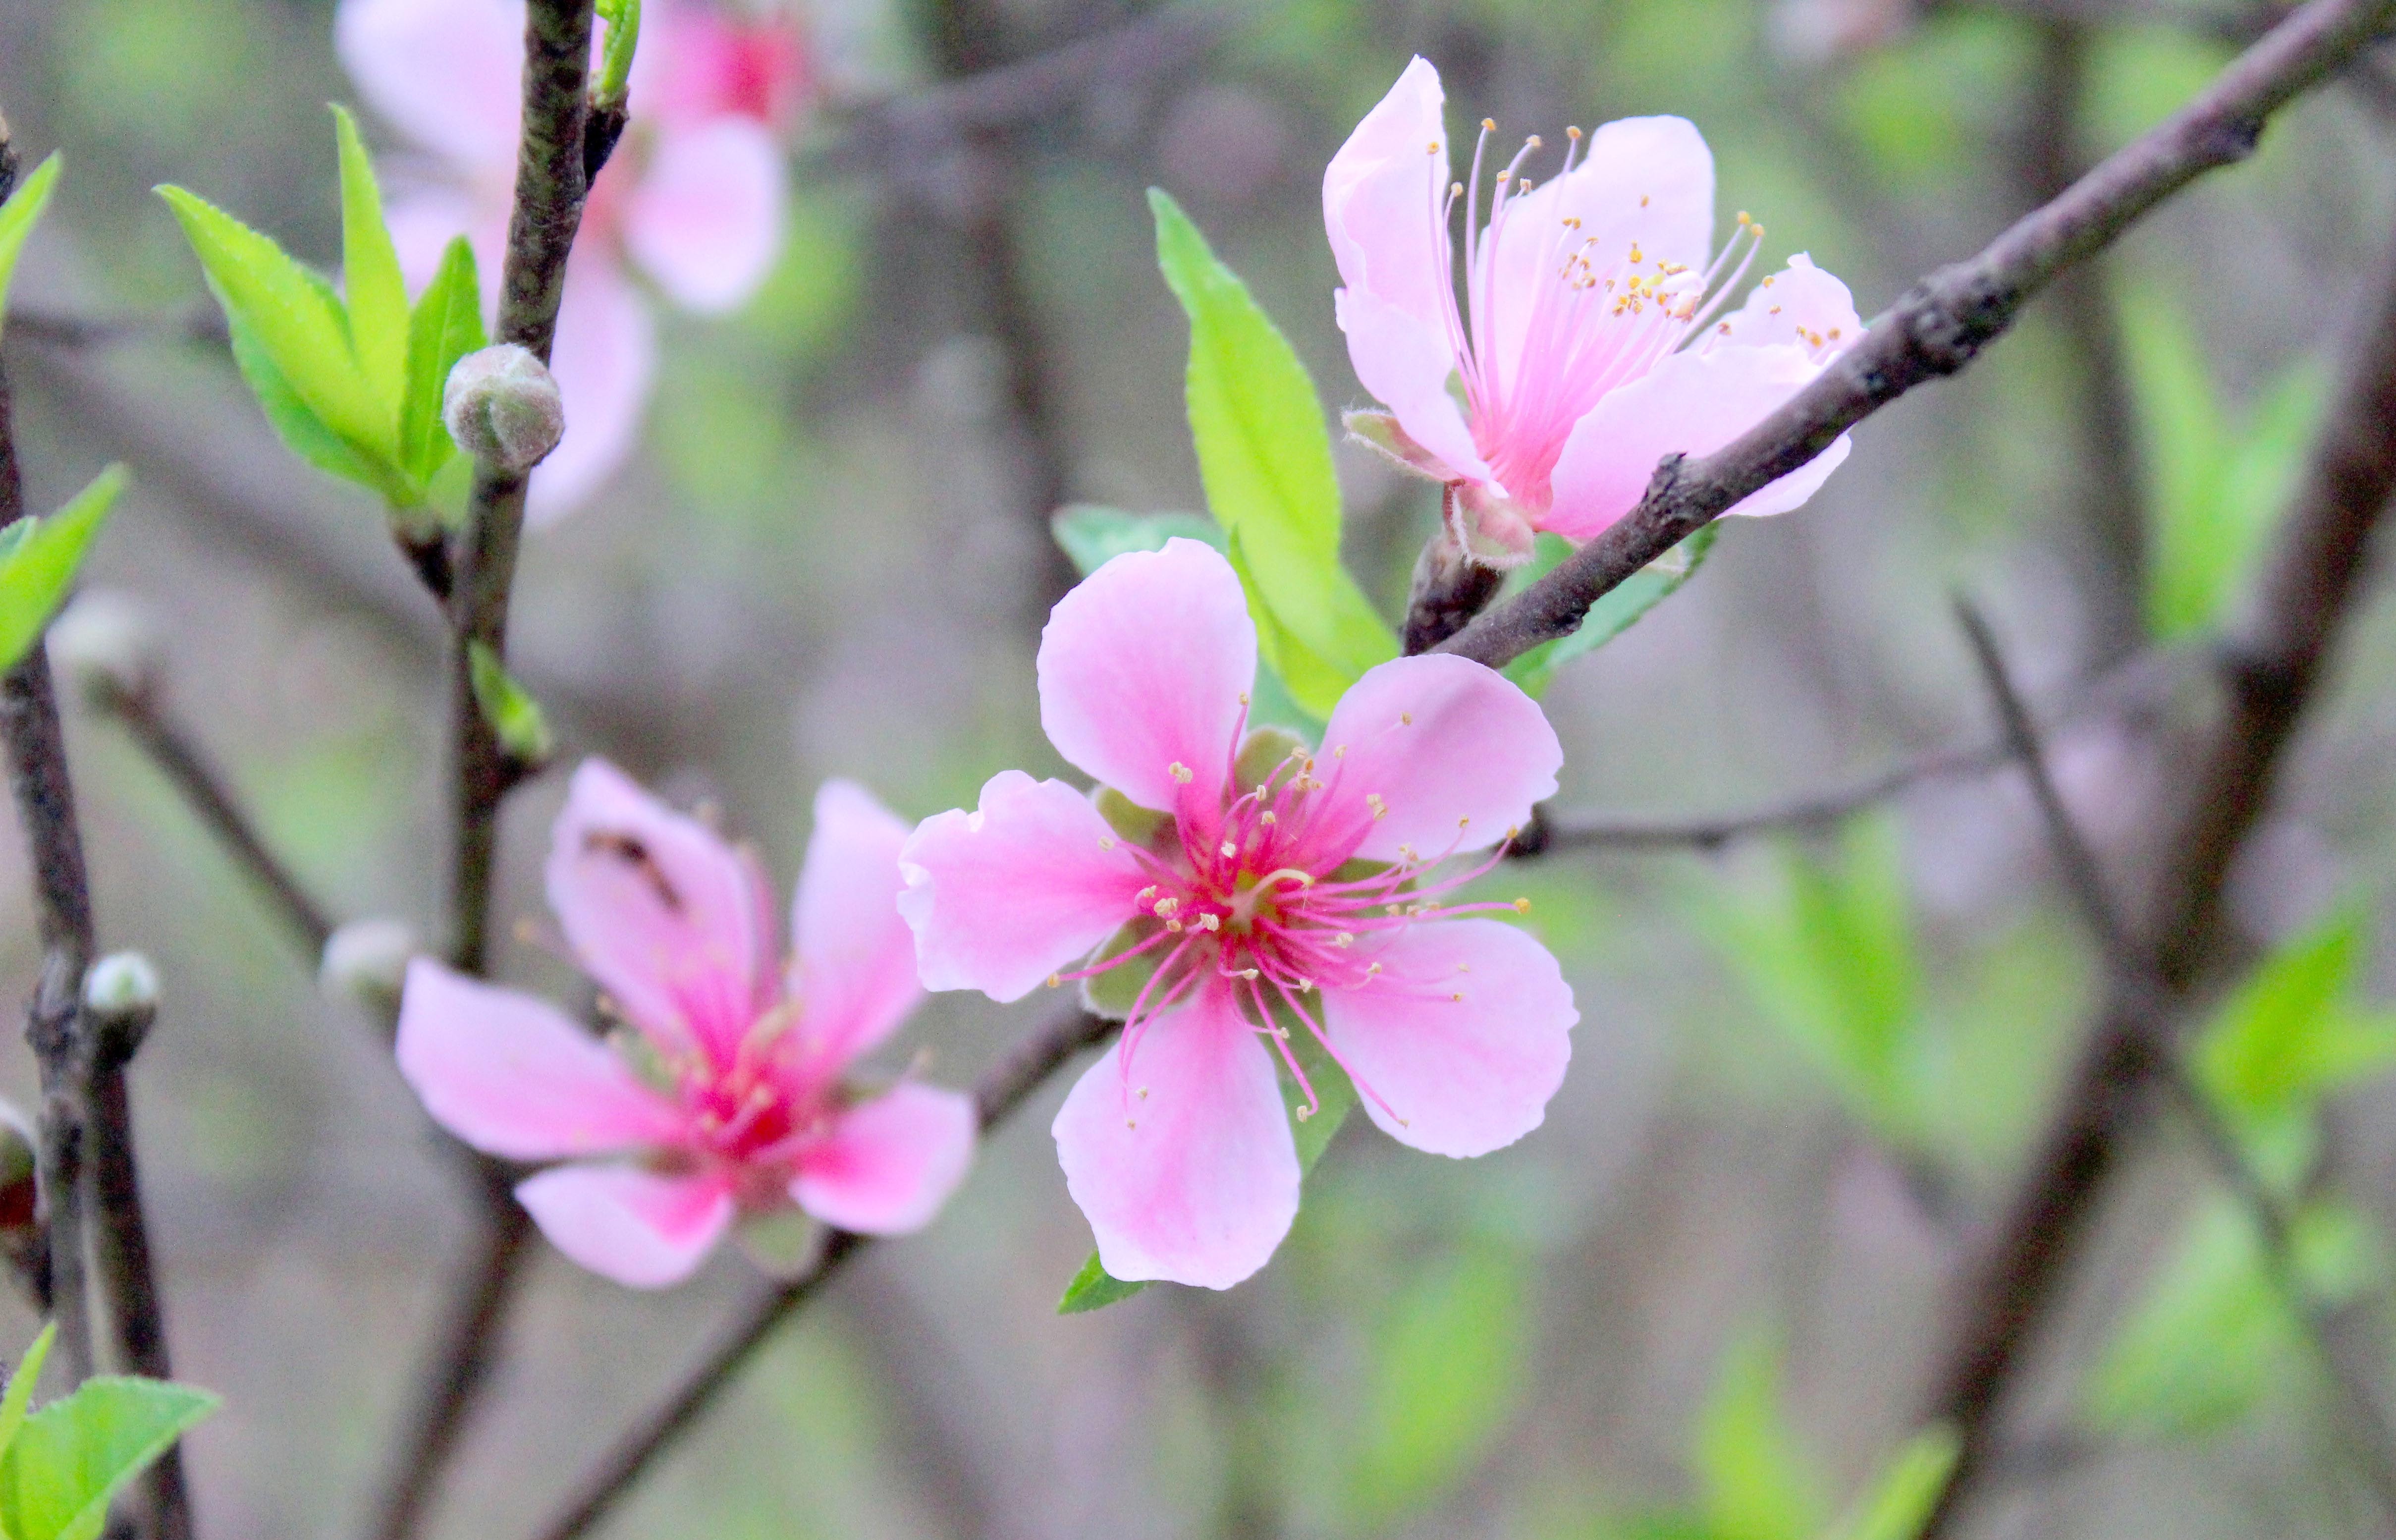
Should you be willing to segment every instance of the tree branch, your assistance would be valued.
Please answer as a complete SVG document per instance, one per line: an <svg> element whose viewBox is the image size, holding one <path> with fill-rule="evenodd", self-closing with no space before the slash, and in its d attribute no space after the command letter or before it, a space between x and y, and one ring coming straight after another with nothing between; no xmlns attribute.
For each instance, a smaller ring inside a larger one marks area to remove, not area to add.
<svg viewBox="0 0 2396 1540"><path fill-rule="evenodd" d="M1728 446L1700 460L1666 457L1638 506L1542 579L1483 615L1440 647L1498 668L1537 644L1571 633L1597 599L1748 495L1814 458L1849 428L1917 386L1961 370L2013 324L2026 300L2068 268L2104 247L2162 201L2206 172L2251 155L2267 116L2344 65L2396 20L2396 0L2311 0L2230 64L2189 107L2093 169L2057 198L2019 220L1976 257L1921 281L1805 389Z"/></svg>
<svg viewBox="0 0 2396 1540"><path fill-rule="evenodd" d="M871 1242L871 1237L832 1229L813 1264L803 1275L765 1290L669 1395L610 1452L560 1512L539 1531L540 1540L576 1540L594 1527L644 1475L662 1453L690 1429L777 1328L816 1295L843 1265ZM985 1135L1013 1112L1038 1086L1082 1050L1101 1042L1121 1024L1076 1011L1035 1031L978 1081L975 1095L981 1130Z"/></svg>

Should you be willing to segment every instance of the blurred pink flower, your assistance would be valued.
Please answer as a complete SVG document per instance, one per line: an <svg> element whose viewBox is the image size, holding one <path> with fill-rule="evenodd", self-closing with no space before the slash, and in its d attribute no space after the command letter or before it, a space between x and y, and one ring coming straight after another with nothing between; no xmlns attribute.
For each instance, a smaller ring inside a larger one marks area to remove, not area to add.
<svg viewBox="0 0 2396 1540"><path fill-rule="evenodd" d="M967 1171L977 1134L969 1098L906 1081L885 1092L860 1093L844 1082L854 1062L886 1040L920 998L911 935L895 909L905 826L853 783L826 783L793 907L794 962L778 968L770 894L752 856L648 795L612 765L592 759L579 768L553 832L546 877L551 902L573 951L631 1030L611 1047L540 999L469 978L426 958L408 967L396 1043L399 1068L436 1122L478 1150L518 1162L574 1160L528 1178L516 1192L552 1242L582 1266L632 1287L660 1287L688 1277L738 1215L797 1208L832 1226L872 1233L905 1233L927 1224Z"/></svg>
<svg viewBox="0 0 2396 1540"><path fill-rule="evenodd" d="M1665 453L1707 454L1733 440L1804 386L1862 331L1846 287L1802 255L1753 289L1740 309L1715 319L1759 249L1764 232L1742 213L1731 242L1714 252L1711 154L1693 124L1670 116L1617 120L1584 139L1571 128L1560 175L1538 189L1518 172L1541 141L1534 136L1498 177L1482 223L1481 178L1493 124L1484 120L1469 183L1451 183L1437 71L1418 57L1331 161L1323 182L1326 228L1343 285L1335 300L1357 378L1390 411L1350 417L1360 437L1450 488L1449 511L1464 549L1491 565L1525 560L1537 530L1586 541L1632 509ZM1844 436L1810 463L1751 495L1730 512L1771 514L1802 505L1847 455ZM1461 306L1450 220L1459 197L1465 206Z"/></svg>
<svg viewBox="0 0 2396 1540"><path fill-rule="evenodd" d="M927 818L905 844L900 909L913 928L926 987L978 989L1001 1001L1126 963L1151 970L1114 1052L1082 1075L1052 1127L1070 1189L1094 1228L1103 1266L1116 1278L1231 1287L1268 1261L1297 1213L1300 1171L1274 1068L1276 1053L1311 1108L1315 1095L1275 1017L1301 1023L1354 1081L1369 1117L1402 1143L1451 1157L1487 1153L1536 1128L1564 1075L1577 1011L1553 957L1518 927L1469 914L1510 906L1437 902L1498 857L1459 877L1437 873L1445 856L1496 846L1555 788L1562 750L1537 705L1501 675L1458 657L1407 657L1372 669L1343 697L1326 726L1324 753L1278 752L1247 736L1247 695L1258 653L1239 579L1221 554L1178 538L1158 552L1120 555L1058 603L1044 635L1037 668L1045 730L1063 757L1138 806L1171 815L1146 841L1125 837L1077 790L1009 770L985 784L977 808ZM1120 950L1061 976L1121 930Z"/></svg>
<svg viewBox="0 0 2396 1540"><path fill-rule="evenodd" d="M765 276L780 246L785 192L780 142L803 108L811 82L799 32L788 21L736 21L702 0L647 0L631 85L632 126L592 189L569 266L552 364L566 403L566 435L532 479L530 518L546 524L587 499L619 467L635 441L655 367L654 321L630 270L637 268L674 304L699 313L722 313L747 300ZM400 133L438 163L432 176L389 198L388 218L411 286L428 282L447 242L462 232L474 244L487 304L495 306L515 169L524 30L523 0L342 0L335 28L339 52L364 96Z"/></svg>

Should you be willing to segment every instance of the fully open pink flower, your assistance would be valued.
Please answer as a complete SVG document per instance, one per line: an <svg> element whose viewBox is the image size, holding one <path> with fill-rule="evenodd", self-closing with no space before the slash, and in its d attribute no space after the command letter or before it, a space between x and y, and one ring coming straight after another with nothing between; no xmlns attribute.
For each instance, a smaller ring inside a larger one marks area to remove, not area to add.
<svg viewBox="0 0 2396 1540"><path fill-rule="evenodd" d="M630 271L636 268L679 307L704 314L729 311L748 299L766 274L780 246L785 193L779 142L804 104L809 75L798 32L791 24L739 22L702 0L647 0L631 86L632 126L592 190L568 270L552 364L566 402L566 435L532 478L530 514L548 522L587 498L619 465L636 438L655 365L655 324ZM434 162L429 176L389 199L388 216L410 285L428 282L448 240L464 233L474 245L487 301L495 306L515 170L524 27L523 0L342 0L335 29L340 57L370 103Z"/></svg>
<svg viewBox="0 0 2396 1540"><path fill-rule="evenodd" d="M1359 436L1450 487L1449 512L1467 551L1493 565L1525 560L1537 530L1588 540L1633 508L1664 454L1706 454L1730 442L1793 394L1862 332L1846 287L1802 255L1756 286L1737 311L1719 314L1761 245L1763 231L1742 213L1732 241L1715 252L1711 154L1693 124L1670 116L1617 120L1587 136L1569 128L1562 170L1542 187L1519 174L1541 142L1536 136L1498 172L1483 218L1482 179L1494 125L1484 120L1467 183L1451 182L1439 75L1418 57L1331 161L1323 184L1326 228L1343 285L1335 300L1357 378L1390 411L1351 416ZM1845 457L1844 436L1810 463L1753 494L1729 511L1763 515L1802 505ZM1462 304L1450 223L1458 200L1463 201Z"/></svg>
<svg viewBox="0 0 2396 1540"><path fill-rule="evenodd" d="M1354 1081L1368 1116L1404 1144L1451 1156L1481 1155L1536 1128L1564 1071L1577 1009L1553 958L1520 928L1475 914L1505 904L1442 905L1440 897L1477 872L1443 876L1444 858L1499 844L1555 787L1562 750L1537 706L1504 677L1463 658L1433 655L1390 661L1365 673L1335 708L1319 753L1246 729L1258 644L1238 578L1225 558L1201 543L1176 538L1161 551L1116 557L1056 605L1037 659L1044 727L1063 756L1148 815L1119 806L1115 822L1073 787L1009 770L986 783L978 808L928 818L906 843L901 910L914 929L925 984L1015 999L1045 982L1128 969L1146 976L1117 1049L1082 1076L1053 1125L1070 1191L1091 1223L1111 1275L1229 1288L1264 1265L1297 1213L1300 1172L1274 1060L1315 1105L1287 1030L1310 1032Z"/></svg>
<svg viewBox="0 0 2396 1540"><path fill-rule="evenodd" d="M602 1042L548 1002L417 959L406 975L397 1041L398 1066L437 1122L477 1149L512 1161L573 1161L530 1177L516 1193L554 1245L585 1267L632 1287L663 1287L689 1275L738 1215L797 1208L832 1226L877 1234L911 1231L927 1224L969 1167L977 1119L967 1097L909 1082L869 1094L845 1083L854 1062L886 1040L920 997L912 938L895 909L905 826L853 783L829 782L816 799L816 824L793 906L794 962L779 966L770 895L754 859L697 820L668 809L604 761L582 764L554 829L547 873L550 899L571 948L630 1029L617 1045Z"/></svg>

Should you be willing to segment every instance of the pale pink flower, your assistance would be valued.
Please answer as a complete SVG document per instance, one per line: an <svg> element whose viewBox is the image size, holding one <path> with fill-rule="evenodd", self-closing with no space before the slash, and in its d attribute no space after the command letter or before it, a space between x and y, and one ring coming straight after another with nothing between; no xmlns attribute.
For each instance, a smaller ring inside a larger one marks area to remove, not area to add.
<svg viewBox="0 0 2396 1540"><path fill-rule="evenodd" d="M649 796L614 766L594 759L580 765L553 830L546 884L567 943L628 1029L610 1045L542 1000L466 977L427 958L410 963L396 1041L399 1068L436 1122L476 1149L516 1162L570 1161L523 1182L516 1193L552 1242L580 1265L632 1287L659 1287L687 1278L737 1217L798 1209L833 1227L871 1233L906 1233L926 1225L968 1170L977 1122L968 1097L908 1081L873 1092L846 1080L857 1060L886 1041L921 996L909 929L895 911L905 826L858 786L834 780L822 788L792 912L794 960L779 965L771 896L753 856Z"/></svg>
<svg viewBox="0 0 2396 1540"><path fill-rule="evenodd" d="M1104 1268L1116 1278L1231 1287L1264 1265L1297 1213L1300 1171L1275 1070L1277 1057L1313 1107L1313 1090L1274 1019L1301 1024L1351 1076L1371 1120L1404 1144L1457 1157L1504 1147L1537 1125L1564 1072L1577 1010L1553 957L1521 928L1476 915L1506 904L1442 904L1442 896L1484 870L1445 875L1444 858L1499 844L1555 787L1562 750L1537 705L1498 673L1454 656L1402 657L1367 671L1336 706L1319 753L1249 740L1246 706L1258 650L1239 579L1225 558L1202 543L1176 538L1161 551L1116 557L1056 605L1038 655L1043 726L1063 757L1135 804L1171 816L1146 838L1128 837L1072 786L1008 770L984 785L978 808L927 818L906 843L901 910L914 929L926 987L978 989L1001 1001L1125 964L1151 971L1116 1049L1080 1077L1053 1125L1070 1191L1093 1226ZM1077 967L1111 936L1123 949Z"/></svg>
<svg viewBox="0 0 2396 1540"><path fill-rule="evenodd" d="M1846 287L1800 254L1726 316L1720 312L1760 246L1763 232L1743 212L1730 243L1715 251L1711 154L1693 124L1670 115L1616 121L1587 137L1570 128L1559 175L1538 188L1519 174L1541 142L1535 137L1497 175L1484 219L1481 188L1493 125L1484 120L1467 183L1451 182L1437 71L1418 57L1329 163L1323 188L1326 228L1343 285L1335 301L1357 378L1390 411L1351 416L1360 436L1451 489L1449 512L1465 550L1491 565L1527 559L1536 531L1586 541L1634 507L1665 453L1706 454L1729 443L1812 379L1862 332ZM1772 514L1805 502L1848 453L1844 435L1810 463L1745 498L1729 512ZM1463 202L1462 303L1450 225Z"/></svg>
<svg viewBox="0 0 2396 1540"><path fill-rule="evenodd" d="M552 364L566 401L566 436L532 477L530 517L547 523L586 499L618 469L636 439L655 368L655 325L634 269L683 310L721 314L747 300L766 275L781 244L785 192L780 143L803 106L810 83L799 33L786 21L738 21L703 0L647 0L631 82L632 126L592 189L568 269ZM495 307L516 163L524 31L523 0L342 0L335 27L338 50L363 94L383 117L435 162L420 183L394 188L387 214L411 286L428 282L448 240L464 233L474 245L487 304Z"/></svg>

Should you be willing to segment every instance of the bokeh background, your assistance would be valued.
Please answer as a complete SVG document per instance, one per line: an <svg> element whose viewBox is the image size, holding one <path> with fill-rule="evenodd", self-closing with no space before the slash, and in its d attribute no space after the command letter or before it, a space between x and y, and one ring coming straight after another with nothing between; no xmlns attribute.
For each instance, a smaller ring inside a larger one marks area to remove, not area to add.
<svg viewBox="0 0 2396 1540"><path fill-rule="evenodd" d="M873 1251L771 1348L607 1530L614 1536L1703 1536L1809 1540L1870 1495L1927 1380L1942 1288L2025 1147L2089 1002L2095 961L2051 878L2024 787L2003 774L1930 781L1840 830L1689 852L1563 856L1500 873L1564 962L1583 1009L1571 1076L1536 1135L1472 1163L1413 1155L1357 1122L1337 1140L1276 1262L1231 1295L1159 1288L1095 1316L1053 1313L1089 1245L1044 1132L1061 1080L1005 1127L933 1230ZM1319 0L1148 11L1108 0L812 0L819 102L792 149L790 237L765 290L728 319L668 317L662 375L634 464L599 501L526 546L513 651L575 753L603 753L760 845L787 890L819 780L856 776L912 816L963 803L997 768L1060 769L1038 732L1030 661L1058 568L1045 521L1068 498L1149 511L1203 507L1179 394L1186 325L1154 269L1145 186L1171 190L1291 337L1331 406L1364 405L1334 325L1317 189L1326 157L1416 51L1442 66L1455 121L1492 114L1506 136L1659 111L1695 118L1717 153L1722 202L1849 281L1867 317L2189 97L2255 19L2234 7L2120 0L1979 6L1857 0ZM2061 714L2149 648L2182 657L2236 608L2396 206L2396 125L2386 86L2357 81L2295 107L2250 165L2204 181L2032 312L1979 366L1869 421L1847 468L1802 512L1732 528L1687 590L1553 685L1567 810L1667 814L1742 808L1992 734L1948 594L1981 599L2041 709ZM363 1529L472 1205L358 1007L319 994L313 967L121 729L87 710L69 719L105 947L145 949L166 977L165 1015L136 1071L140 1138L179 1372L227 1399L187 1445L207 1533L318 1538ZM438 621L365 500L283 451L216 345L166 334L69 347L11 324L7 352L33 503L48 507L113 458L136 475L89 578L139 603L163 639L167 694L294 869L343 917L396 914L437 934L444 841ZM2138 1152L2021 1403L2038 1446L1982 1516L1988 1534L2350 1534L2376 1521L2336 1459L2318 1378L2188 1135L2165 1120ZM4 0L0 101L23 150L65 149L69 172L17 284L21 315L202 315L200 276L151 185L182 182L330 268L339 236L326 100L351 101L325 0ZM640 1295L542 1255L433 1529L454 1538L526 1533L752 1289L754 1267L729 1247L688 1287ZM2383 899L2396 870L2396 616L2375 598L2232 899L2246 947L2342 946L2329 1008L2375 1031L2396 976ZM2396 1087L2360 1071L2321 1110L2323 1169L2338 1200L2334 1282L2370 1374L2396 1381L2376 1301L2396 1190ZM2057 763L2081 819L2125 871L2190 704L2166 682L2057 730ZM1393 614L1436 494L1343 450L1350 563ZM510 804L500 896L506 976L566 996L577 984L542 937L537 863L564 778L554 773ZM953 995L933 999L899 1048L963 1084L1033 1018ZM973 119L947 82L1098 35L1130 40ZM16 841L0 853L0 999L29 994L37 959ZM30 1105L31 1058L5 1033L0 1088Z"/></svg>

